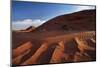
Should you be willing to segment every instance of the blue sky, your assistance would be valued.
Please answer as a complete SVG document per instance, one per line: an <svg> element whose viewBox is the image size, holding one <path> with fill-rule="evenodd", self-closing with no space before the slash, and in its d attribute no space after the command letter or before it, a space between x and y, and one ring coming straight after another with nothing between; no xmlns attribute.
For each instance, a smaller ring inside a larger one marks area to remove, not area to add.
<svg viewBox="0 0 100 67"><path fill-rule="evenodd" d="M95 9L95 6L84 6L76 5L62 4L54 4L46 3L32 2L18 1L13 1L12 4L12 26L13 30L25 29L26 28L32 25L33 26L37 27L46 22L46 21L51 19L55 17L60 15L67 14L83 10L90 9Z"/></svg>

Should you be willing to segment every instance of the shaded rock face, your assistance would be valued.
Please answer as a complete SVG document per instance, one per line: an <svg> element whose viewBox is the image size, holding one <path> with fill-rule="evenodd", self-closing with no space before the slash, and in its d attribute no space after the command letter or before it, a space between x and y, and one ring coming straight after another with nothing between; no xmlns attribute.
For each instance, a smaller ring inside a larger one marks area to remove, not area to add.
<svg viewBox="0 0 100 67"><path fill-rule="evenodd" d="M96 26L95 28L96 24L96 17L95 19L96 15L96 10L85 10L83 11L82 11L70 14L62 15L54 18L48 21L36 29L35 31L44 31L42 32L47 31L56 31L54 30L58 31L57 30L61 31L59 30L64 31L64 30L67 31L82 31L86 30L84 31L88 30L92 31L90 30L95 30Z"/></svg>

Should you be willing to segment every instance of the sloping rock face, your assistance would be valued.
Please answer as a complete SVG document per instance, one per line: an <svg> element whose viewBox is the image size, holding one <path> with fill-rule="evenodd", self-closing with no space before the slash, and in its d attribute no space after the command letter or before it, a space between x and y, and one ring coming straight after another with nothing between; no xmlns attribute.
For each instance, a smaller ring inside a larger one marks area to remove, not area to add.
<svg viewBox="0 0 100 67"><path fill-rule="evenodd" d="M70 31L81 31L86 30L84 31L88 30L92 31L90 30L95 30L96 26L95 28L96 24L96 17L95 19L96 15L96 10L85 10L83 11L77 12L70 14L62 15L54 18L48 21L42 25L40 26L36 29L34 30L37 31L56 31L54 30L58 31L56 30L65 31L63 30Z"/></svg>

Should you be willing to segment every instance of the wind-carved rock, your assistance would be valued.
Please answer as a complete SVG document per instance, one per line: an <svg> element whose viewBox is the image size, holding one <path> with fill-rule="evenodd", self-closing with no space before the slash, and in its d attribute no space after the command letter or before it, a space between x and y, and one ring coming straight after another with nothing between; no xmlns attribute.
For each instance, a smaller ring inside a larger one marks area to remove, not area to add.
<svg viewBox="0 0 100 67"><path fill-rule="evenodd" d="M71 59L71 62L85 61L89 61L92 60L91 55L88 55L85 51L87 50L94 51L97 49L94 47L92 47L87 44L89 44L87 40L90 39L88 40L92 40L90 41L94 43L96 42L94 36L95 38L95 31L87 31L85 32L80 32L72 33L60 36L53 37L49 37L45 39L43 43L41 45L32 56L23 62L21 62L22 57L30 52L30 49L32 49L32 43L30 42L28 42L24 44L13 50L13 57L14 55L13 64L27 65L32 64L38 64L39 61L41 56L44 54L51 44L52 45L53 43L57 43L56 47L53 52L50 60L48 63L61 63L63 58L65 58L66 61L63 62L68 62L70 55L66 53L63 52L66 51L67 47L65 50L65 45L69 45L64 43L66 43L70 42L74 39L75 40L77 44L77 48L80 50L78 51L73 55L73 59ZM74 43L73 45L75 45Z"/></svg>
<svg viewBox="0 0 100 67"><path fill-rule="evenodd" d="M64 41L60 41L58 44L58 47L57 45L53 53L52 57L50 61L50 63L60 63L62 58L62 56L64 52Z"/></svg>

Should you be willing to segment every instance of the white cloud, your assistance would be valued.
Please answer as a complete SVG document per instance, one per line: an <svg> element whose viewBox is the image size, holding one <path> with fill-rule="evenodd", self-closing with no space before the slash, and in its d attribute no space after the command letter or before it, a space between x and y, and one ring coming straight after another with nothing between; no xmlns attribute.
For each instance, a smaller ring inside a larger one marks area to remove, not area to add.
<svg viewBox="0 0 100 67"><path fill-rule="evenodd" d="M30 26L38 27L39 26L45 22L45 21L38 19L33 20L31 19L25 19L23 20L14 21L13 20L12 25L13 30L17 30L24 29Z"/></svg>
<svg viewBox="0 0 100 67"><path fill-rule="evenodd" d="M78 11L90 9L95 9L95 6L76 6L75 12L76 11Z"/></svg>
<svg viewBox="0 0 100 67"><path fill-rule="evenodd" d="M79 11L92 9L96 9L95 6L83 6L79 5L81 6L74 6L73 8L74 10L69 11L68 14L71 13L78 12Z"/></svg>
<svg viewBox="0 0 100 67"><path fill-rule="evenodd" d="M69 11L65 10L66 11L60 11L60 14L69 14L80 11L87 10L96 9L95 6L90 6L86 5L82 6L84 5L76 5L70 8L73 9ZM67 9L67 8L66 7L66 9Z"/></svg>

